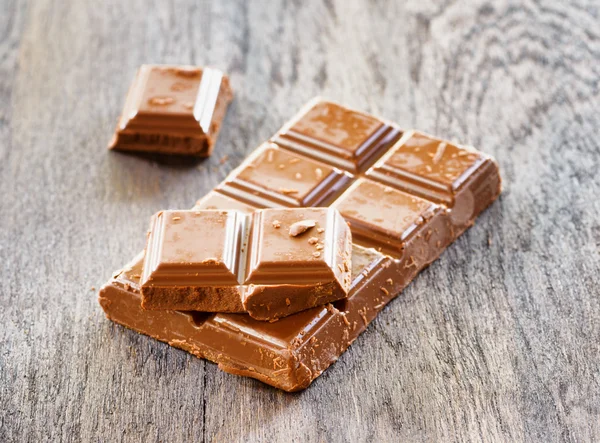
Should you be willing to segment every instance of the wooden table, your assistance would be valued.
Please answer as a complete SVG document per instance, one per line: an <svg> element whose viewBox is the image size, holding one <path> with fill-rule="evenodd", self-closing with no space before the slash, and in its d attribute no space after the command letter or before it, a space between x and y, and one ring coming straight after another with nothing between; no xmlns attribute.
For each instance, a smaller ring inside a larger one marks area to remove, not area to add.
<svg viewBox="0 0 600 443"><path fill-rule="evenodd" d="M9 441L428 441L600 441L600 8L597 1L505 0L433 1L154 1L2 0L0 10L0 442ZM106 321L96 300L98 288L143 246L149 215L162 208L188 208L304 104L318 94L437 135L473 145L499 159L504 180L504 194L470 229L388 306L351 348L306 391L292 396L252 380L223 373L215 365ZM174 160L166 163L105 151L134 71L141 63L186 63L218 66L229 73L236 94L213 157L201 163Z"/></svg>

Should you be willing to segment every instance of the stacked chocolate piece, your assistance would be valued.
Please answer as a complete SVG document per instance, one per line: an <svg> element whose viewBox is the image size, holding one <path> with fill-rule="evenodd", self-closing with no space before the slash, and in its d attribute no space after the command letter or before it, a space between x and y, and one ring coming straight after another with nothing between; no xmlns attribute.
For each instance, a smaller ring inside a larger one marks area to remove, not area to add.
<svg viewBox="0 0 600 443"><path fill-rule="evenodd" d="M346 350L382 309L424 268L437 258L501 192L501 182L497 165L491 158L471 148L460 146L414 131L403 131L393 123L316 98L267 142L263 143L223 182L198 201L190 211L164 211L153 218L146 255L138 255L103 287L99 299L108 319L217 363L226 372L252 377L289 392L304 389ZM351 228L352 242L350 246L346 224Z"/></svg>
<svg viewBox="0 0 600 443"><path fill-rule="evenodd" d="M141 282L142 308L149 310L189 310L207 312L244 312L259 320L273 321L300 311L346 298L350 285L350 264L352 249L350 229L338 211L332 208L284 208L261 210L248 214L233 210L227 211L211 210L161 211L153 219L149 233Z"/></svg>

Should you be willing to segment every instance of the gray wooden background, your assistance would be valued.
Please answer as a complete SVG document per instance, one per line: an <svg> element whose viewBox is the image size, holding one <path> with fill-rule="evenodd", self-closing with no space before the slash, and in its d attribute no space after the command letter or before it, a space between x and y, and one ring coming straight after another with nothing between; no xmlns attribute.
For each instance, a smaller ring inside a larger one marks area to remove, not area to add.
<svg viewBox="0 0 600 443"><path fill-rule="evenodd" d="M291 1L128 1L0 0L0 441L283 441L600 441L600 5L597 0ZM349 350L306 391L291 396L255 381L221 373L214 365L108 322L96 302L97 290L113 272L142 249L149 215L162 208L189 208L303 104L318 94L438 135L471 144L499 159L505 192L473 227L393 301ZM179 161L161 162L105 151L135 69L142 63L184 63L217 65L229 73L236 94L212 159L195 164Z"/></svg>

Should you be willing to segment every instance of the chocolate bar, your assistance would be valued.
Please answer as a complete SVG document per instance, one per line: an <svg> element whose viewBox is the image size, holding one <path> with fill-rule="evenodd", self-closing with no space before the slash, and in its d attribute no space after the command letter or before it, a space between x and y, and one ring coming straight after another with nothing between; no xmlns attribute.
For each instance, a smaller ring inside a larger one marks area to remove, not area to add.
<svg viewBox="0 0 600 443"><path fill-rule="evenodd" d="M232 93L227 76L217 69L188 66L172 66L142 65L138 71L128 93L123 110L113 137L109 145L109 149L198 156L205 157L210 155L217 137L229 103L232 99Z"/></svg>
<svg viewBox="0 0 600 443"><path fill-rule="evenodd" d="M241 209L251 210L257 207L312 205L324 204L337 208L349 224L353 237L351 284L348 298L288 316L272 323L258 321L245 314L206 314L176 311L143 311L140 306L139 282L136 277L142 262L140 257L105 286L100 295L100 301L109 319L218 363L220 368L231 373L251 377L287 391L303 390L341 355L392 298L396 296L419 272L437 258L501 192L501 182L496 163L492 159L473 149L451 144L420 133L390 129L398 135L393 143L381 149L381 127L396 128L393 124L368 116L377 122L370 125L359 123L365 115L317 98L306 107L267 144L263 145L219 186L197 202L196 208ZM280 189L294 186L294 174L284 175L268 161L270 151L282 156L283 171L288 165L303 162L306 171L323 171L299 192L297 200L287 199ZM268 174L263 181L253 180L252 170L258 167ZM419 168L406 159L405 148L423 162ZM303 137L294 136L294 146L290 146L288 134L294 126ZM333 189L322 184L332 173L335 177ZM415 134L422 138L420 146L409 140ZM426 141L435 147L421 153Z"/></svg>
<svg viewBox="0 0 600 443"><path fill-rule="evenodd" d="M211 210L161 211L153 217L149 233L141 282L142 308L150 310L189 310L211 312L247 312L251 317L262 320L272 320L347 297L350 281L350 264L352 247L350 229L338 211L332 208L289 208L260 210L246 215L236 210L223 211Z"/></svg>

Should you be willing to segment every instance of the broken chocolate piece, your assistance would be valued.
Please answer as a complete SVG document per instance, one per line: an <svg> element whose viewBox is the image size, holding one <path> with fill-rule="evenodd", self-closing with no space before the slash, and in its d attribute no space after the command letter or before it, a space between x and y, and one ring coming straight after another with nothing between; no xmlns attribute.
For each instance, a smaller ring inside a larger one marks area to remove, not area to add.
<svg viewBox="0 0 600 443"><path fill-rule="evenodd" d="M140 306L140 297L134 270L121 272L100 291L100 302L108 317L112 320L218 363L220 368L231 373L255 378L289 392L304 389L341 355L384 307L393 298L425 267L438 257L443 251L481 211L495 200L501 191L497 164L487 157L481 167L467 169L453 197L456 202L430 197L420 191L393 183L371 173L387 161L393 149L386 148L389 153L381 152L376 156L382 159L362 178L355 179L351 174L347 183L335 189L326 204L345 211L356 241L353 246L351 263L341 263L340 271L351 265L352 281L348 298L285 317L274 323L259 321L247 315L222 313L209 315L171 311L143 311ZM299 191L299 199L283 201L280 196L275 197L279 188L294 187L287 180L281 184L279 173L304 159L286 150L293 147L273 149L262 147L219 187L219 192L226 188L229 200L223 199L213 191L205 200L224 204L217 209L229 209L228 204L258 206L284 205L289 206L315 205L319 198L306 198L310 192ZM320 161L301 173L303 179L311 177L318 181L332 173L331 165L353 171L357 170L333 156L307 155ZM258 176L240 181L253 181L254 191L235 193L240 189L251 189L247 184L236 187L231 184L257 159L275 164L274 168L264 168L261 174L268 184L263 187ZM319 134L337 134L339 127L335 120L307 118L302 114L277 134L281 135L301 119L315 125L313 139ZM445 149L437 148L432 156L427 156L420 178L436 170L434 162L445 161ZM468 189L474 201L470 209L457 216L455 212L461 189ZM344 119L346 108L327 102L327 106L336 106L335 114ZM282 153L288 155L289 161L283 161L274 157ZM459 221L466 213L470 218L465 222ZM311 103L305 113L317 105ZM319 181L312 189L323 186ZM311 236L322 228L311 230Z"/></svg>
<svg viewBox="0 0 600 443"><path fill-rule="evenodd" d="M137 73L128 93L124 107L113 138L109 145L109 149L199 156L204 157L210 155L219 132L221 124L232 95L227 76L217 69L185 66L169 66L143 65Z"/></svg>
<svg viewBox="0 0 600 443"><path fill-rule="evenodd" d="M191 310L211 312L248 312L252 317L263 320L272 320L347 297L351 274L344 268L340 269L339 265L349 261L351 256L351 237L349 228L337 210L328 208L297 209L296 208L262 210L246 215L240 212L211 210L161 211L153 217L148 238L141 287L143 308L151 310ZM324 254L315 255L313 247L300 238L286 235L284 231L273 229L275 221L291 231L303 221L305 230L310 225L324 227L317 240L324 245Z"/></svg>

